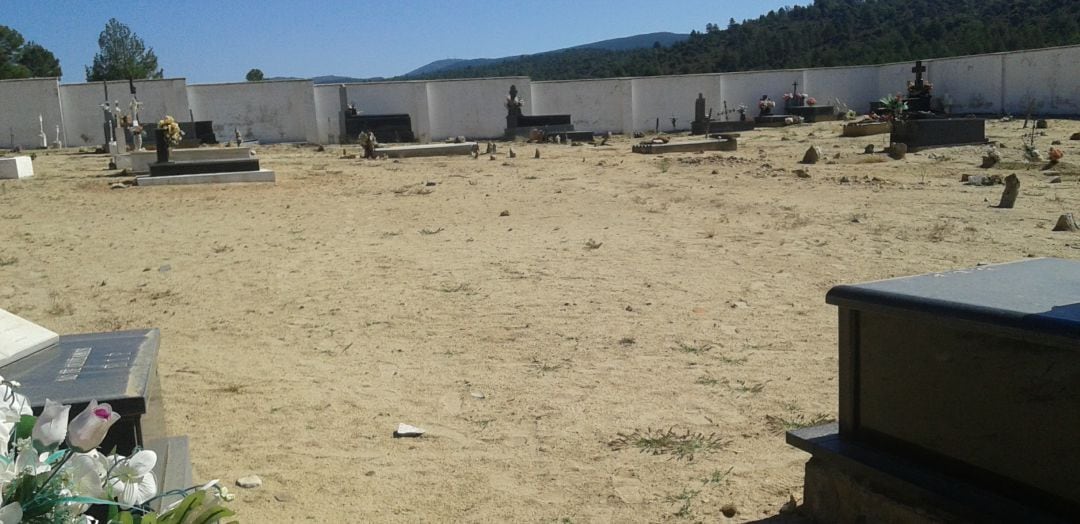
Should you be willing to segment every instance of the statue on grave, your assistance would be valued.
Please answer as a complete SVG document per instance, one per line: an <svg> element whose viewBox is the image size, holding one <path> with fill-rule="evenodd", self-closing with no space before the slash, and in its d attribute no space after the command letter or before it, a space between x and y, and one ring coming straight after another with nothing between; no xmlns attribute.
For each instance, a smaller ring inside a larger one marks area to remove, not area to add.
<svg viewBox="0 0 1080 524"><path fill-rule="evenodd" d="M518 118L522 116L522 107L524 100L518 97L518 91L515 85L511 85L505 104L508 110L507 121L507 128L512 129L518 127Z"/></svg>
<svg viewBox="0 0 1080 524"><path fill-rule="evenodd" d="M234 128L234 135L237 148L241 145L242 140L242 136L238 128Z"/></svg>
<svg viewBox="0 0 1080 524"><path fill-rule="evenodd" d="M362 131L359 135L358 139L360 144L363 149L363 158L368 159L375 159L375 150L378 144L374 133L370 131Z"/></svg>

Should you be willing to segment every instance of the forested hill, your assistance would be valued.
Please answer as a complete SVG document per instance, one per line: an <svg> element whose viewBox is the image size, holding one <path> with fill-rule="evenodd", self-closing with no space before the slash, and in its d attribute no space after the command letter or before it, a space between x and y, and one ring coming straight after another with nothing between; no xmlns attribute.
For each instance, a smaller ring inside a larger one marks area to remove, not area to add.
<svg viewBox="0 0 1080 524"><path fill-rule="evenodd" d="M521 57L490 64L424 75L419 78L459 78L524 75L536 80L547 80L702 73L869 64L1080 44L1080 0L817 0L811 5L771 11L755 20L738 23L731 19L725 28L709 23L704 32L694 31L688 40L669 47L623 51L577 49Z"/></svg>

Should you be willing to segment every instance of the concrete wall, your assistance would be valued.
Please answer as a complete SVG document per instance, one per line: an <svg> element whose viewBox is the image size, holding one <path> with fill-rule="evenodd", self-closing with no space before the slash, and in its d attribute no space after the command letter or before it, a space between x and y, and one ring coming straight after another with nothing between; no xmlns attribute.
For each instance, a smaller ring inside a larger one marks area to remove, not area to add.
<svg viewBox="0 0 1080 524"><path fill-rule="evenodd" d="M462 80L431 81L426 83L431 140L439 140L454 136L464 135L468 138L493 138L502 137L505 131L507 110L504 104L511 85L516 85L520 97L524 97L523 114L533 114L532 107L530 80L526 77L504 77L497 78Z"/></svg>
<svg viewBox="0 0 1080 524"><path fill-rule="evenodd" d="M576 130L603 133L607 132L620 133L632 129L632 119L629 114L624 116L624 112L628 107L632 112L631 79L604 79L596 80L531 82L532 114L570 114Z"/></svg>
<svg viewBox="0 0 1080 524"><path fill-rule="evenodd" d="M777 105L773 112L777 114L782 114L784 104L783 95L792 91L792 84L797 81L801 92L805 83L802 70L783 70L779 71L765 71L723 74L722 85L724 96L728 103L729 107L746 106L748 119L758 115L757 104L762 95L768 95ZM814 96L819 99L827 97L827 93L819 94L815 92Z"/></svg>
<svg viewBox="0 0 1080 524"><path fill-rule="evenodd" d="M67 141L64 137L65 129L60 99L58 78L39 78L0 81L0 147L9 148L13 146L24 148L32 148L41 147L39 136L43 124L49 144L56 139L56 125L61 125L61 138L67 146ZM96 136L103 136L103 130L99 130ZM39 114L43 122L39 124Z"/></svg>
<svg viewBox="0 0 1080 524"><path fill-rule="evenodd" d="M633 131L650 131L655 129L658 118L660 131L688 130L694 118L694 101L699 93L705 96L707 102L706 112L710 106L717 112L723 109L722 75L711 74L709 75L688 75L636 78L630 80L633 112ZM674 127L671 121L672 117L676 119Z"/></svg>
<svg viewBox="0 0 1080 524"><path fill-rule="evenodd" d="M413 131L421 143L431 140L431 130L430 113L428 105L428 83L423 81L412 81L410 82L387 82L346 84L348 102L353 103L361 114L395 114L404 113L410 115Z"/></svg>
<svg viewBox="0 0 1080 524"><path fill-rule="evenodd" d="M235 129L239 129L245 140L258 140L265 143L286 142L319 142L314 97L314 86L310 80L288 80L284 81L274 81L195 85L187 87L188 99L197 120L212 120L215 132L219 141L232 139Z"/></svg>
<svg viewBox="0 0 1080 524"><path fill-rule="evenodd" d="M955 114L972 113L1001 113L1002 103L1002 80L1003 68L1002 55L982 55L949 59L931 60L924 63L927 68L926 77L933 85L934 96L950 99L951 103L950 112ZM910 79L915 76L909 71Z"/></svg>
<svg viewBox="0 0 1080 524"><path fill-rule="evenodd" d="M340 144L339 133L340 110L339 93L339 84L327 85L315 85L313 89L317 137L320 144Z"/></svg>
<svg viewBox="0 0 1080 524"><path fill-rule="evenodd" d="M1025 114L1029 103L1033 101L1036 113L1042 115L1080 115L1080 46L1073 46L1034 51L1010 53L1003 56L1005 81L1003 85L1005 111L1017 115Z"/></svg>
<svg viewBox="0 0 1080 524"><path fill-rule="evenodd" d="M66 126L67 146L101 145L105 142L103 129L104 117L100 106L104 101L104 89L101 82L91 83L71 84L61 85L59 89L64 119ZM183 77L174 79L150 80L135 81L138 100L143 104L139 112L140 123L155 122L168 115L182 121L188 119L188 96ZM127 81L109 81L108 86L110 102L118 101L123 112L128 113L131 99L130 90Z"/></svg>
<svg viewBox="0 0 1080 524"><path fill-rule="evenodd" d="M803 74L803 80L799 90L817 99L819 105L835 105L836 99L850 109L862 114L868 111L870 102L880 99L883 94L878 95L878 75L876 66L816 69L805 70Z"/></svg>

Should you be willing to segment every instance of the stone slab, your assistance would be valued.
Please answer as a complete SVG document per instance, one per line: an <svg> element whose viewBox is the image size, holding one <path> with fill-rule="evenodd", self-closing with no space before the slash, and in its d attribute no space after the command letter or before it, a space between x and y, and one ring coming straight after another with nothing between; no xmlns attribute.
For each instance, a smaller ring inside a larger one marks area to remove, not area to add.
<svg viewBox="0 0 1080 524"><path fill-rule="evenodd" d="M140 186L181 185L200 184L223 183L275 182L276 178L274 171L265 169L261 169L257 171L178 175L170 176L144 176L136 177L136 183Z"/></svg>
<svg viewBox="0 0 1080 524"><path fill-rule="evenodd" d="M187 436L177 436L155 439L147 442L144 448L155 452L157 456L157 462L152 470L155 478L157 480L159 493L166 493L171 491L188 489L193 486L193 478L189 447L189 440ZM158 511L181 498L177 497L159 499L152 504L153 508Z"/></svg>
<svg viewBox="0 0 1080 524"><path fill-rule="evenodd" d="M16 156L14 157L8 157L0 158L0 179L16 179L33 177L33 168L32 159L28 156Z"/></svg>
<svg viewBox="0 0 1080 524"><path fill-rule="evenodd" d="M1031 504L1015 498L1016 492L997 490L946 474L935 468L841 436L835 423L789 431L786 436L787 443L812 455L805 469L803 512L817 522L1014 522L1065 523L1068 519L1039 504Z"/></svg>
<svg viewBox="0 0 1080 524"><path fill-rule="evenodd" d="M737 145L736 135L725 135L724 138L711 140L698 140L682 142L671 142L664 144L657 144L646 142L633 146L631 150L635 153L648 154L657 154L681 152L720 151L737 151Z"/></svg>
<svg viewBox="0 0 1080 524"><path fill-rule="evenodd" d="M43 327L4 310L0 309L0 367L57 344L60 339L59 335Z"/></svg>
<svg viewBox="0 0 1080 524"><path fill-rule="evenodd" d="M837 117L834 106L824 106L816 105L814 106L787 106L786 110L788 114L802 117L805 122L812 123L823 121L829 121L836 120Z"/></svg>
<svg viewBox="0 0 1080 524"><path fill-rule="evenodd" d="M200 161L241 159L256 158L255 151L249 147L230 147L228 148L212 148L178 149L170 150L170 159L176 161ZM149 166L157 161L156 151L139 151L116 156L117 169L126 169L132 173L140 174L149 172Z"/></svg>
<svg viewBox="0 0 1080 524"><path fill-rule="evenodd" d="M782 127L802 123L801 118L795 115L766 115L764 116L759 116L754 119L755 125L763 127Z"/></svg>
<svg viewBox="0 0 1080 524"><path fill-rule="evenodd" d="M889 122L867 122L863 123L850 123L843 126L842 137L855 137L868 136L880 134L890 133L893 125Z"/></svg>
<svg viewBox="0 0 1080 524"><path fill-rule="evenodd" d="M378 156L386 155L389 158L408 158L438 156L467 155L480 148L476 142L462 142L464 143L446 144L431 144L404 146L398 146L378 148L374 152Z"/></svg>
<svg viewBox="0 0 1080 524"><path fill-rule="evenodd" d="M164 415L156 364L160 335L157 329L61 336L57 344L0 368L0 377L21 382L19 392L26 396L36 414L43 408L46 398L71 405L73 414L80 413L91 400L108 403L122 417L111 429L102 445L107 451L115 445L120 453L129 454L134 447L143 445L148 439L165 437Z"/></svg>
<svg viewBox="0 0 1080 524"><path fill-rule="evenodd" d="M985 135L985 120L977 118L924 118L893 122L890 139L892 143L903 143L907 145L909 152L915 152L927 148L985 144L988 140Z"/></svg>
<svg viewBox="0 0 1080 524"><path fill-rule="evenodd" d="M150 175L155 177L160 176L170 176L213 173L242 172L254 172L260 169L259 158L247 158L245 159L215 160L180 162L174 161L154 163L150 167Z"/></svg>
<svg viewBox="0 0 1080 524"><path fill-rule="evenodd" d="M826 296L827 303L839 306L839 422L842 436L932 465L939 470L974 482L992 484L1043 504L1069 505L1080 510L1080 484L1075 473L1080 469L1075 437L1080 429L1080 323L1080 261L1046 258L971 268L833 288Z"/></svg>

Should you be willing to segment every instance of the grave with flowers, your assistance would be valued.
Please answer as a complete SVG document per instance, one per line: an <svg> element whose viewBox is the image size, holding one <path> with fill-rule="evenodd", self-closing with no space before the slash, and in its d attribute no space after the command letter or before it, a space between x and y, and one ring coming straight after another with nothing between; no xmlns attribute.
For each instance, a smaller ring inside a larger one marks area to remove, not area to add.
<svg viewBox="0 0 1080 524"><path fill-rule="evenodd" d="M178 145L184 135L178 123L171 116L167 116L156 125L155 136L157 162L149 164L149 176L142 176L135 178L139 186L214 183L259 182L274 182L276 177L273 171L261 168L258 159L254 157L221 159L208 159L181 161L174 160L170 156L171 147Z"/></svg>
<svg viewBox="0 0 1080 524"><path fill-rule="evenodd" d="M157 329L101 334L61 336L0 309L0 362L11 361L0 368L0 442L7 443L0 448L0 522L93 522L90 518L123 522L217 522L234 514L222 503L232 498L216 481L193 488L186 437L167 437L156 366L159 337Z"/></svg>
<svg viewBox="0 0 1080 524"><path fill-rule="evenodd" d="M892 143L904 143L911 152L927 148L982 144L987 142L984 119L971 117L967 118L954 118L944 112L932 110L937 100L932 96L933 84L924 80L923 75L928 69L918 60L912 70L915 75L915 81L909 81L907 87L907 95L888 96L877 103L875 111L885 113L887 118L892 121L890 139Z"/></svg>
<svg viewBox="0 0 1080 524"><path fill-rule="evenodd" d="M758 102L759 115L754 119L755 125L766 127L781 127L795 124L802 123L802 118L796 115L780 114L774 114L773 111L776 107L776 102L771 99L768 95L762 95Z"/></svg>
<svg viewBox="0 0 1080 524"><path fill-rule="evenodd" d="M836 120L836 114L835 107L830 105L819 105L815 98L805 93L798 92L798 82L793 82L793 92L784 94L785 105L786 113L801 117L805 122L812 123L822 121Z"/></svg>

